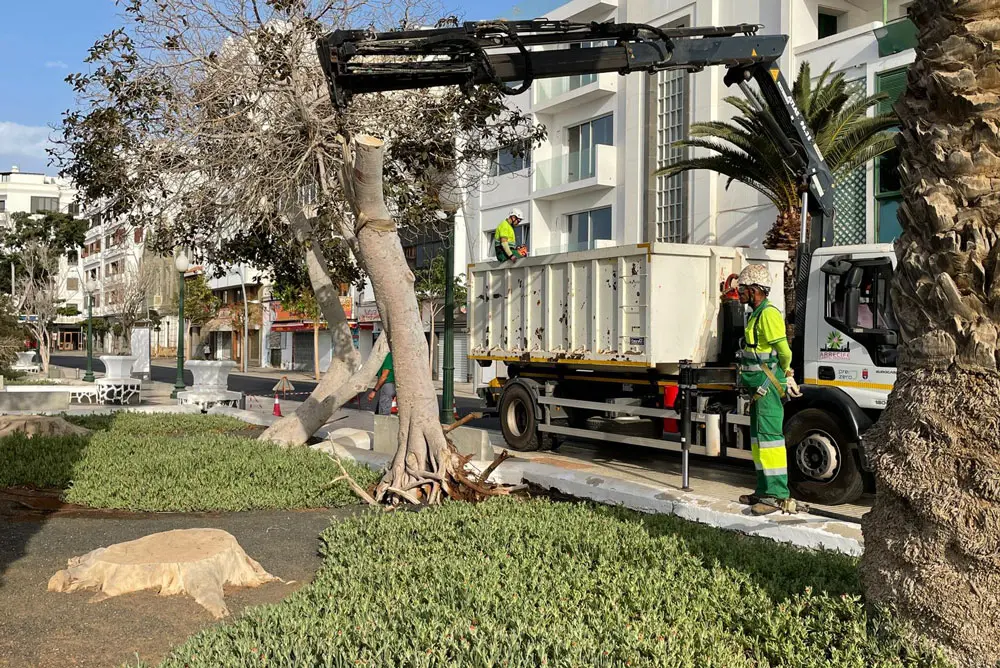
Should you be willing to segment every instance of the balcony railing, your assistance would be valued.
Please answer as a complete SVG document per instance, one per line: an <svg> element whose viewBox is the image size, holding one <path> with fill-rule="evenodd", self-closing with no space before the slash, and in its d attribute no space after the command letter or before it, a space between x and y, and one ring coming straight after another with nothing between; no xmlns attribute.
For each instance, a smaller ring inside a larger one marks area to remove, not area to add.
<svg viewBox="0 0 1000 668"><path fill-rule="evenodd" d="M535 190L546 190L586 179L594 178L600 169L602 160L614 159L615 150L614 146L597 145L590 148L557 156L538 162L535 168Z"/></svg>
<svg viewBox="0 0 1000 668"><path fill-rule="evenodd" d="M879 56L884 57L915 48L917 44L917 30L915 25L908 17L898 20L892 21L874 30L878 44Z"/></svg>
<svg viewBox="0 0 1000 668"><path fill-rule="evenodd" d="M534 104L542 104L554 98L597 81L597 74L588 74L584 75L577 75L539 80L536 85Z"/></svg>

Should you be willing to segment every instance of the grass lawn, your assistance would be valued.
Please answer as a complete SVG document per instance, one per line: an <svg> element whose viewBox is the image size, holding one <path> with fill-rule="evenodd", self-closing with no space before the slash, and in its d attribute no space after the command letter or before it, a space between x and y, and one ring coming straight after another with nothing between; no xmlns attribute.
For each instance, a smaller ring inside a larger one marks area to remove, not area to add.
<svg viewBox="0 0 1000 668"><path fill-rule="evenodd" d="M73 416L70 421L96 431L89 437L36 437L31 439L16 435L0 439L0 487L23 486L64 489L65 501L90 507L142 511L236 511L260 509L309 508L346 505L358 502L352 492L341 483L325 490L326 484L340 473L328 456L305 448L286 449L232 433L247 429L245 422L220 416L121 413L110 416ZM364 486L373 482L375 474L362 467L347 465L354 478Z"/></svg>
<svg viewBox="0 0 1000 668"><path fill-rule="evenodd" d="M837 554L805 551L672 518L592 505L499 499L479 505L456 503L421 512L367 513L334 524L322 536L324 563L314 582L279 604L248 609L234 622L213 627L191 638L163 661L164 668L257 666L530 667L541 666L717 666L727 668L766 666L942 666L932 656L910 651L889 624L865 616L854 559Z"/></svg>

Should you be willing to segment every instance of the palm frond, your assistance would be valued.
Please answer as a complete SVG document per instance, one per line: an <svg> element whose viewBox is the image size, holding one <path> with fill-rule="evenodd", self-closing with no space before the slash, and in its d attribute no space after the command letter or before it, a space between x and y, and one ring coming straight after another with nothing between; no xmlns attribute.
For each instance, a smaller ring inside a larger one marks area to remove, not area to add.
<svg viewBox="0 0 1000 668"><path fill-rule="evenodd" d="M896 138L894 132L878 138L870 142L844 159L840 164L837 170L836 174L846 173L866 164L872 160L889 152L896 148Z"/></svg>

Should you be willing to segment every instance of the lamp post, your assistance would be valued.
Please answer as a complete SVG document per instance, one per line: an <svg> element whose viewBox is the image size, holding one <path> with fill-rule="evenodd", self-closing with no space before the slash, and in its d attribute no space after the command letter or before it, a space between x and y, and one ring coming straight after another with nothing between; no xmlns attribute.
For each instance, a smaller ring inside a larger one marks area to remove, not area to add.
<svg viewBox="0 0 1000 668"><path fill-rule="evenodd" d="M243 330L241 359L242 365L242 370L245 374L248 369L248 352L249 348L248 335L248 326L249 316L247 295L243 267L238 267L237 271L241 282L244 305Z"/></svg>
<svg viewBox="0 0 1000 668"><path fill-rule="evenodd" d="M179 274L178 321L177 362L177 374L174 389L170 398L177 398L178 393L186 389L183 375L184 357L184 292L185 274L190 265L189 260L184 249L180 247L175 258L175 267Z"/></svg>
<svg viewBox="0 0 1000 668"><path fill-rule="evenodd" d="M94 382L95 378L92 366L93 354L92 345L93 341L92 324L92 316L93 296L98 287L96 281L88 280L85 284L86 297L87 301L87 361L86 372L83 378L84 382Z"/></svg>

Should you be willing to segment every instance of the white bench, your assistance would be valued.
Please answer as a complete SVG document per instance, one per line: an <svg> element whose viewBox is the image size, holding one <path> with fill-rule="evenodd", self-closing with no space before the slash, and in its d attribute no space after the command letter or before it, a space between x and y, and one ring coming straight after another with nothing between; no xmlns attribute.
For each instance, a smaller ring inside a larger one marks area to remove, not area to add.
<svg viewBox="0 0 1000 668"><path fill-rule="evenodd" d="M141 392L142 384L141 379L131 378L109 378L105 377L96 379L97 392L100 403L105 404L111 403L128 404L133 396L137 396L140 404L142 400Z"/></svg>
<svg viewBox="0 0 1000 668"><path fill-rule="evenodd" d="M60 385L5 385L4 390L11 393L69 393L70 402L75 400L79 403L97 403L99 399L99 388L95 385Z"/></svg>

